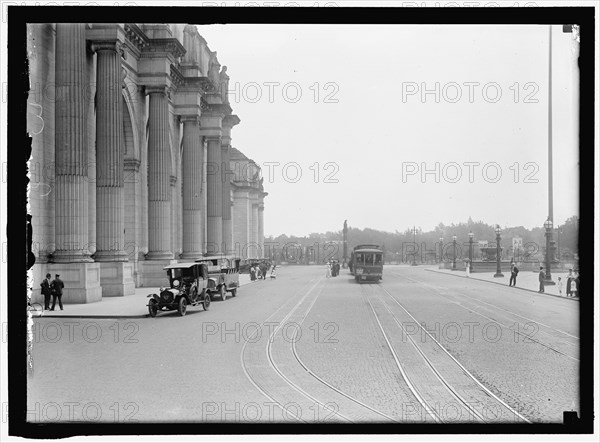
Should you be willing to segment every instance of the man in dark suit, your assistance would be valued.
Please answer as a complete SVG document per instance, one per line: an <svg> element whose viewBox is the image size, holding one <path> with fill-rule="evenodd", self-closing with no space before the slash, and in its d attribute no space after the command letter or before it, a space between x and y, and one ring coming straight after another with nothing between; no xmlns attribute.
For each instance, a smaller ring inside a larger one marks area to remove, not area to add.
<svg viewBox="0 0 600 443"><path fill-rule="evenodd" d="M516 265L517 264L512 263L511 266L511 274L509 282L509 286L516 286L516 280L519 270Z"/></svg>
<svg viewBox="0 0 600 443"><path fill-rule="evenodd" d="M52 274L48 273L47 273L45 278L42 282L40 286L41 286L41 291L44 296L44 309L49 311L50 307L49 306L52 293L50 279Z"/></svg>
<svg viewBox="0 0 600 443"><path fill-rule="evenodd" d="M543 267L540 267L539 278L539 293L543 293L545 292L544 287L545 272Z"/></svg>
<svg viewBox="0 0 600 443"><path fill-rule="evenodd" d="M60 309L63 310L62 299L61 301L62 295L62 289L64 288L64 284L60 278L59 279L59 274L55 274L55 278L51 284L53 300L52 306L50 310L54 310L56 304L57 298L58 300Z"/></svg>

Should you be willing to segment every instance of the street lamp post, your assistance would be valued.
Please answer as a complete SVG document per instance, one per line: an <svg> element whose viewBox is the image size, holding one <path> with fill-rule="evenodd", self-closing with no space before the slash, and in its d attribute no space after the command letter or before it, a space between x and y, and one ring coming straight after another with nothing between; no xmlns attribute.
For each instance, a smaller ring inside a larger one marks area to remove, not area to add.
<svg viewBox="0 0 600 443"><path fill-rule="evenodd" d="M494 274L494 277L504 277L504 276L501 271L501 248L500 246L501 238L500 236L501 230L499 226L497 226L495 230L496 234L496 255L497 267L496 274Z"/></svg>
<svg viewBox="0 0 600 443"><path fill-rule="evenodd" d="M439 247L440 251L440 263L443 263L443 237L440 237L439 241L440 241Z"/></svg>
<svg viewBox="0 0 600 443"><path fill-rule="evenodd" d="M472 263L473 259L472 255L473 249L473 240L474 234L471 232L470 231L468 235L469 237L469 273L473 272L473 267Z"/></svg>
<svg viewBox="0 0 600 443"><path fill-rule="evenodd" d="M456 235L453 235L453 259L452 270L456 270Z"/></svg>
<svg viewBox="0 0 600 443"><path fill-rule="evenodd" d="M416 228L417 227L413 226L413 260L411 265L414 266L416 266L417 265L416 260Z"/></svg>
<svg viewBox="0 0 600 443"><path fill-rule="evenodd" d="M546 263L545 276L544 285L553 285L556 283L552 281L551 273L552 249L552 235L553 223L549 217L544 224L545 229L546 243L546 255L545 259Z"/></svg>

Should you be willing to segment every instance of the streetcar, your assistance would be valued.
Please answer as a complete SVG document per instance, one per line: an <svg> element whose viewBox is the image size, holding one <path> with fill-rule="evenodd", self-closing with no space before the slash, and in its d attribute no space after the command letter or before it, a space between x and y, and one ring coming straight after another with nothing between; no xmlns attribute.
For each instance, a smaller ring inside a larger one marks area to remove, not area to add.
<svg viewBox="0 0 600 443"><path fill-rule="evenodd" d="M383 250L377 245L359 245L354 248L351 254L350 263L350 269L355 278L355 281L359 283L369 281L379 282L382 278L383 270Z"/></svg>

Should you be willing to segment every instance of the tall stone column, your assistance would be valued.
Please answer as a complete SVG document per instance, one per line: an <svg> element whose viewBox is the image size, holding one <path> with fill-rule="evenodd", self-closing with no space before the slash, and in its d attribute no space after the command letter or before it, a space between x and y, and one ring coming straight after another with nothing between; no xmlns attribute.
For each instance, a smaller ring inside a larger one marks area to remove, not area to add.
<svg viewBox="0 0 600 443"><path fill-rule="evenodd" d="M207 136L207 216L207 254L212 254L221 252L223 237L222 223L223 205L223 198L222 194L223 190L221 168L222 163L221 148L221 138L217 136Z"/></svg>
<svg viewBox="0 0 600 443"><path fill-rule="evenodd" d="M257 225L258 229L258 240L259 252L258 252L261 257L265 257L266 253L264 243L264 204L261 200L258 206L258 221Z"/></svg>
<svg viewBox="0 0 600 443"><path fill-rule="evenodd" d="M262 252L258 250L259 236L258 238L259 226L259 204L255 202L252 204L251 223L252 228L251 231L251 243L255 259Z"/></svg>
<svg viewBox="0 0 600 443"><path fill-rule="evenodd" d="M80 303L101 300L102 290L99 284L99 265L92 260L88 248L89 237L88 224L88 190L87 161L88 157L86 99L85 93L87 84L86 71L86 53L85 24L56 24L56 49L55 70L56 92L55 115L55 158L56 174L55 179L56 193L55 210L56 248L52 258L55 265L49 265L49 271L60 274L65 284L62 300L66 303Z"/></svg>
<svg viewBox="0 0 600 443"><path fill-rule="evenodd" d="M146 87L146 93L150 96L149 103L148 171L148 249L147 260L158 260L173 259L173 253L171 249L171 189L170 185L171 165L171 157L169 141L169 119L168 104L165 87Z"/></svg>
<svg viewBox="0 0 600 443"><path fill-rule="evenodd" d="M97 215L95 260L100 262L115 261L128 261L127 255L124 250L124 189L123 122L122 109L120 44L116 42L93 43L92 48L97 54L96 134L96 207Z"/></svg>
<svg viewBox="0 0 600 443"><path fill-rule="evenodd" d="M203 229L204 229L203 214L202 185L203 173L203 153L199 125L199 116L193 115L191 116L182 116L183 128L183 145L182 164L183 186L183 246L182 259L190 259L199 258L202 253Z"/></svg>
<svg viewBox="0 0 600 443"><path fill-rule="evenodd" d="M233 228L231 206L231 184L230 182L232 174L229 165L229 148L230 148L229 144L222 144L221 157L222 155L222 230L223 252L229 253L233 252Z"/></svg>
<svg viewBox="0 0 600 443"><path fill-rule="evenodd" d="M233 224L231 209L231 180L234 175L230 167L231 131L234 126L241 122L237 115L228 114L223 117L222 124L222 141L221 145L222 165L222 179L223 183L222 198L222 207L223 211L222 215L223 231L223 250L230 253L234 253ZM229 78L225 73L226 66L220 75L221 85Z"/></svg>
<svg viewBox="0 0 600 443"><path fill-rule="evenodd" d="M100 280L104 296L121 296L134 294L133 267L128 261L128 256L124 249L124 170L122 96L122 86L121 45L119 41L94 42L91 49L97 53L96 134L96 245L95 260L101 263L101 276Z"/></svg>
<svg viewBox="0 0 600 443"><path fill-rule="evenodd" d="M86 77L86 57L85 24L58 24L56 34L56 68L55 143L56 183L56 247L53 257L55 263L93 262L88 251L87 156L87 121L85 97Z"/></svg>

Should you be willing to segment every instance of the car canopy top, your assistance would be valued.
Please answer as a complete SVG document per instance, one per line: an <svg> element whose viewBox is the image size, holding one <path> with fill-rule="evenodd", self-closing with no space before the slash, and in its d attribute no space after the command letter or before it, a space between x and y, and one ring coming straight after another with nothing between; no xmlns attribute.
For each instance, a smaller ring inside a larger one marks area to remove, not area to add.
<svg viewBox="0 0 600 443"><path fill-rule="evenodd" d="M211 256L207 256L199 258L195 260L196 263L201 262L215 260L224 259L235 260L240 258L234 255L213 255Z"/></svg>
<svg viewBox="0 0 600 443"><path fill-rule="evenodd" d="M164 270L173 269L185 269L192 268L192 267L200 265L200 263L190 262L186 262L182 263L175 263L167 266L163 268Z"/></svg>

